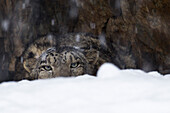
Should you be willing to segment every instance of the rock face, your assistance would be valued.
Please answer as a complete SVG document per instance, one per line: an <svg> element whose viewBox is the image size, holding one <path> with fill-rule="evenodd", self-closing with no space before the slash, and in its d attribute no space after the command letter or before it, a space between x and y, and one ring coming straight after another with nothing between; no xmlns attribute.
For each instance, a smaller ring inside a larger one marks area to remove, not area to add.
<svg viewBox="0 0 170 113"><path fill-rule="evenodd" d="M167 0L154 0L146 1L148 0L138 1L135 2L132 0L129 1L123 0L120 2L121 6L122 15L118 17L112 18L110 18L107 24L106 31L107 38L111 41L114 49L117 54L116 59L117 64L122 68L138 68L142 69L146 71L156 70L162 73L170 73L170 62L169 58L170 52L169 53L170 47L170 33L168 32L170 28L169 26L170 22L169 20L170 18L169 12L170 2Z"/></svg>
<svg viewBox="0 0 170 113"><path fill-rule="evenodd" d="M135 68L142 69L146 71L156 70L164 74L170 73L170 27L170 0L101 0L4 0L0 0L0 37L1 43L0 54L0 75L8 78L2 80L7 80L15 74L16 66L15 67L16 62L21 61L23 53L30 43L39 37L44 35L48 35L52 33L63 34L73 32L80 32L91 33L100 37L104 36L106 40L112 48L114 54L112 57L114 62L118 67L123 68Z"/></svg>

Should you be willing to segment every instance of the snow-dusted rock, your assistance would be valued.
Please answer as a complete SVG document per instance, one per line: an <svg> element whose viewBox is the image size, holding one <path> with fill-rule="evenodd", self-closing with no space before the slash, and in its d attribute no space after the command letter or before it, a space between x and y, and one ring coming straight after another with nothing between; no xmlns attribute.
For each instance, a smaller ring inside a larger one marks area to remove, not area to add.
<svg viewBox="0 0 170 113"><path fill-rule="evenodd" d="M120 69L116 66L110 63L106 63L102 65L99 69L97 73L97 76L100 78L105 78L117 76L120 72Z"/></svg>

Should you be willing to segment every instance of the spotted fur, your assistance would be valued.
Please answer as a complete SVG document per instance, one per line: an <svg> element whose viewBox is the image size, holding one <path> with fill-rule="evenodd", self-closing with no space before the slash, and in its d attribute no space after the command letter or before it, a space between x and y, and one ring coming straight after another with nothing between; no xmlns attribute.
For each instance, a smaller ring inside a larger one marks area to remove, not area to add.
<svg viewBox="0 0 170 113"><path fill-rule="evenodd" d="M102 44L98 38L99 37L94 37L90 35L84 34L65 34L67 35L56 36L52 36L54 37L53 44L49 44L43 45L45 44L39 44L39 46L36 46L38 42L42 42L47 43L49 41L43 39L48 38L49 37L44 37L37 40L28 48L24 55L24 61L23 65L28 74L26 78L37 79L51 78L58 77L64 77L77 76L81 75L86 74L96 75L97 70L100 66L102 64L106 62L111 62L112 55L111 54L110 50L106 45L108 44L103 44L103 41Z"/></svg>

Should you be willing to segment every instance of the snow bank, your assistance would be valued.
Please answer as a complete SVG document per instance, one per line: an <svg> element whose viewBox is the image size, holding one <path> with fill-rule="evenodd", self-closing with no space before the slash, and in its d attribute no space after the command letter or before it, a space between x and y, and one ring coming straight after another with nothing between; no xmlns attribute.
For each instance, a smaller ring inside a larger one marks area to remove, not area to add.
<svg viewBox="0 0 170 113"><path fill-rule="evenodd" d="M140 70L121 70L111 64L105 64L98 70L98 77L88 76L90 75L85 75L78 77L74 78L59 78L42 80L28 81L24 80L20 82L8 82L0 84L0 113L170 113L170 107L169 109L170 101L170 76L161 76L159 73L155 72L146 73Z"/></svg>

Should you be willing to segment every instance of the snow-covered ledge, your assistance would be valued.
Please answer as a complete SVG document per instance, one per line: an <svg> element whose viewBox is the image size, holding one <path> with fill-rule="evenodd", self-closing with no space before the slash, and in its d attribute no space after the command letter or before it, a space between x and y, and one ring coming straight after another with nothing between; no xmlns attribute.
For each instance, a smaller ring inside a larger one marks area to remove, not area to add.
<svg viewBox="0 0 170 113"><path fill-rule="evenodd" d="M169 104L170 106L170 76L161 76L159 73L155 72L146 73L140 70L120 70L115 66L111 64L105 64L99 69L97 77L86 75L81 76L77 77L67 78L58 78L41 80L29 81L24 80L19 82L8 82L0 84L0 112L3 113L48 113L110 113L170 113Z"/></svg>

